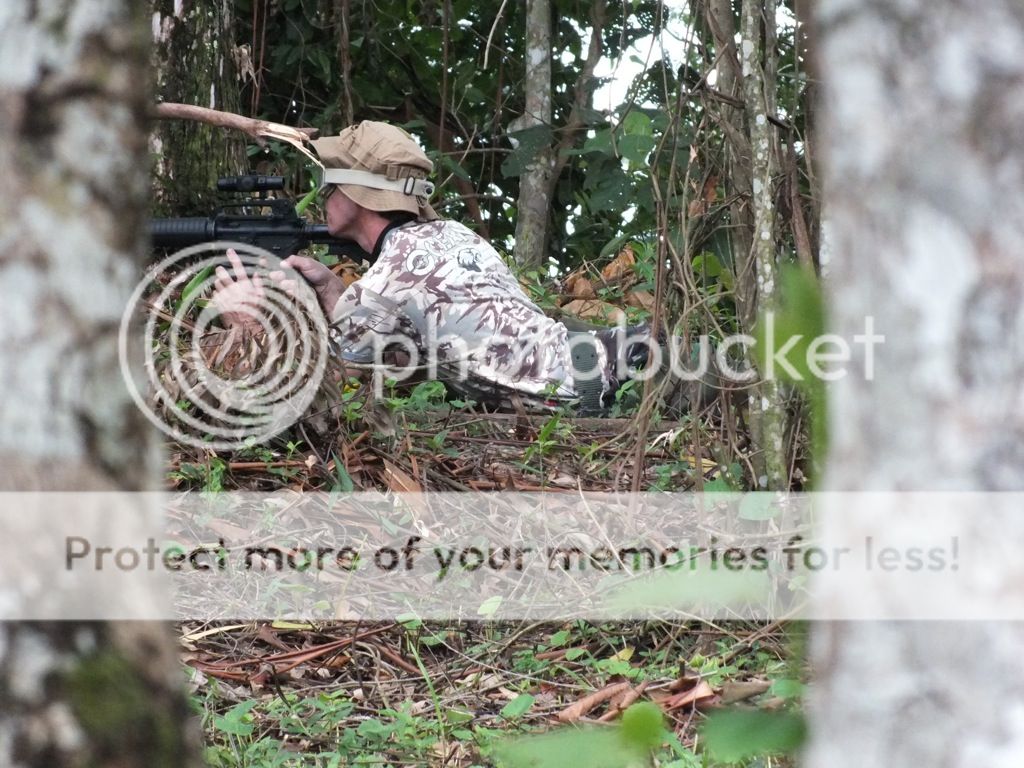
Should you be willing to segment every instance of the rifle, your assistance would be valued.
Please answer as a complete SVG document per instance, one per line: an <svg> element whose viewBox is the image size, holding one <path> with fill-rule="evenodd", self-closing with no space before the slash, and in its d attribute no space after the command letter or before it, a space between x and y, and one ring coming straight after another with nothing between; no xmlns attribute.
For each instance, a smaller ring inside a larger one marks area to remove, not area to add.
<svg viewBox="0 0 1024 768"><path fill-rule="evenodd" d="M332 237L324 225L310 224L298 216L291 200L284 198L267 198L265 192L284 189L284 177L247 175L220 178L217 183L218 191L258 195L221 205L212 217L191 217L150 219L149 230L154 248L172 250L215 241L235 241L263 248L282 259L312 244L327 244L329 253L346 256L357 262L371 258L357 243Z"/></svg>

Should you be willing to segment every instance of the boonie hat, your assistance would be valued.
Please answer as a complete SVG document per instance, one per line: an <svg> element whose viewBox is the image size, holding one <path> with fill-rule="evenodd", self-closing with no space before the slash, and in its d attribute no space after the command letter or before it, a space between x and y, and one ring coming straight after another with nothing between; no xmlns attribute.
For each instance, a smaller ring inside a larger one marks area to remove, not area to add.
<svg viewBox="0 0 1024 768"><path fill-rule="evenodd" d="M329 185L337 185L344 194L359 205L378 212L405 211L415 214L422 221L436 220L438 216L428 202L435 186L425 178L433 169L433 164L408 133L397 127L383 122L363 121L343 130L339 135L311 141L324 168L318 183L321 189Z"/></svg>

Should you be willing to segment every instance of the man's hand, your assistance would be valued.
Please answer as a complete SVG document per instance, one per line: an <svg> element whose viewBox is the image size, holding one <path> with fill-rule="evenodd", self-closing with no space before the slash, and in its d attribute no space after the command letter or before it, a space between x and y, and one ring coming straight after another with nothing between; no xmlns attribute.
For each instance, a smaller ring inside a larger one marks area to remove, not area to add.
<svg viewBox="0 0 1024 768"><path fill-rule="evenodd" d="M296 255L292 255L282 261L282 266L290 267L299 273L314 291L329 323L332 318L334 308L345 289L344 282L325 265L312 258ZM271 273L271 278L280 284L283 289L289 292L293 292L295 288L295 281L287 279L283 271L276 271Z"/></svg>
<svg viewBox="0 0 1024 768"><path fill-rule="evenodd" d="M256 332L262 328L259 318L261 314L260 308L265 299L263 284L258 273L250 279L236 251L229 249L227 255L234 277L226 268L218 266L216 270L215 289L212 300L220 312L226 327ZM315 259L294 255L282 260L281 265L290 267L300 274L315 292L319 303L330 322L334 308L345 288L343 281L327 267ZM289 279L284 271L278 270L270 273L270 278L288 293L293 294L297 286L295 279Z"/></svg>
<svg viewBox="0 0 1024 768"><path fill-rule="evenodd" d="M239 329L257 333L262 327L259 318L265 295L261 278L257 273L251 279L235 250L229 249L226 254L233 270L234 277L222 266L216 267L215 290L211 300L219 310L225 326L229 329Z"/></svg>

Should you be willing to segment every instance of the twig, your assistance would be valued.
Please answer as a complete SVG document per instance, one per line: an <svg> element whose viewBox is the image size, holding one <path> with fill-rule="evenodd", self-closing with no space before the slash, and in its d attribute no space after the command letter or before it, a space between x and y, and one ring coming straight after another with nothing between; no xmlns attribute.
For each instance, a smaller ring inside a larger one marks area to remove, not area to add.
<svg viewBox="0 0 1024 768"><path fill-rule="evenodd" d="M489 59L489 53L493 36L499 23L505 8L507 4L507 0L503 0L498 10L493 24L488 35L485 46L485 50L483 62L483 70L486 71Z"/></svg>

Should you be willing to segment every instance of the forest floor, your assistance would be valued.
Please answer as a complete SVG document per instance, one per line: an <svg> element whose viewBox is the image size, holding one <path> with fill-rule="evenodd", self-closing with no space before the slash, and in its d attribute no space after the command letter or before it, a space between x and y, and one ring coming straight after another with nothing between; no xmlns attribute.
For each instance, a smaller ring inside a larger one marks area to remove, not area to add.
<svg viewBox="0 0 1024 768"><path fill-rule="evenodd" d="M656 766L713 766L730 764L789 765L789 757L747 758L768 746L784 753L800 739L801 654L794 628L781 623L682 621L586 622L502 622L486 620L438 624L405 617L395 622L185 622L181 627L181 644L195 708L202 718L208 763L213 766L342 765L404 766L567 765L625 765L590 728L613 734L625 708L637 701L653 702L663 711L667 728L653 751ZM449 491L629 491L633 483L637 439L644 439L640 487L642 491L729 487L729 468L713 459L693 457L693 422L651 420L646 436L637 435L637 418L576 419L564 414L541 416L486 414L442 404L429 385L421 385L378 408L352 397L316 428L308 424L288 439L220 455L179 446L173 451L168 481L178 491L261 490L406 493ZM759 725L725 725L725 751L706 752L708 715L724 712L787 714L790 720L769 722L747 751L730 752L729 728L757 729ZM553 730L570 738L565 744L544 742L545 760L500 758L512 736ZM708 445L715 445L713 419L700 425Z"/></svg>
<svg viewBox="0 0 1024 768"><path fill-rule="evenodd" d="M217 767L322 766L621 766L649 764L680 767L788 766L804 732L800 704L805 678L802 627L782 622L640 621L496 621L424 622L408 614L383 623L352 619L353 612L330 621L187 621L180 625L180 643L194 706L203 724L206 763ZM303 421L273 441L223 453L171 444L166 479L171 490L191 495L238 490L300 494L510 492L570 495L740 490L753 473L744 428L725 395L698 411L643 406L674 401L667 393L626 389L608 418L580 418L567 411L538 415L481 412L474 404L450 399L439 382L426 382L371 398L354 384L322 394ZM612 291L618 307L640 314L653 298L637 286L632 254L625 250L598 274L575 273L564 281L567 296L530 294L551 313L607 313ZM630 733L622 713L638 702L654 703L666 726L645 742L643 758L622 747ZM232 526L223 523L219 532L231 538Z"/></svg>

